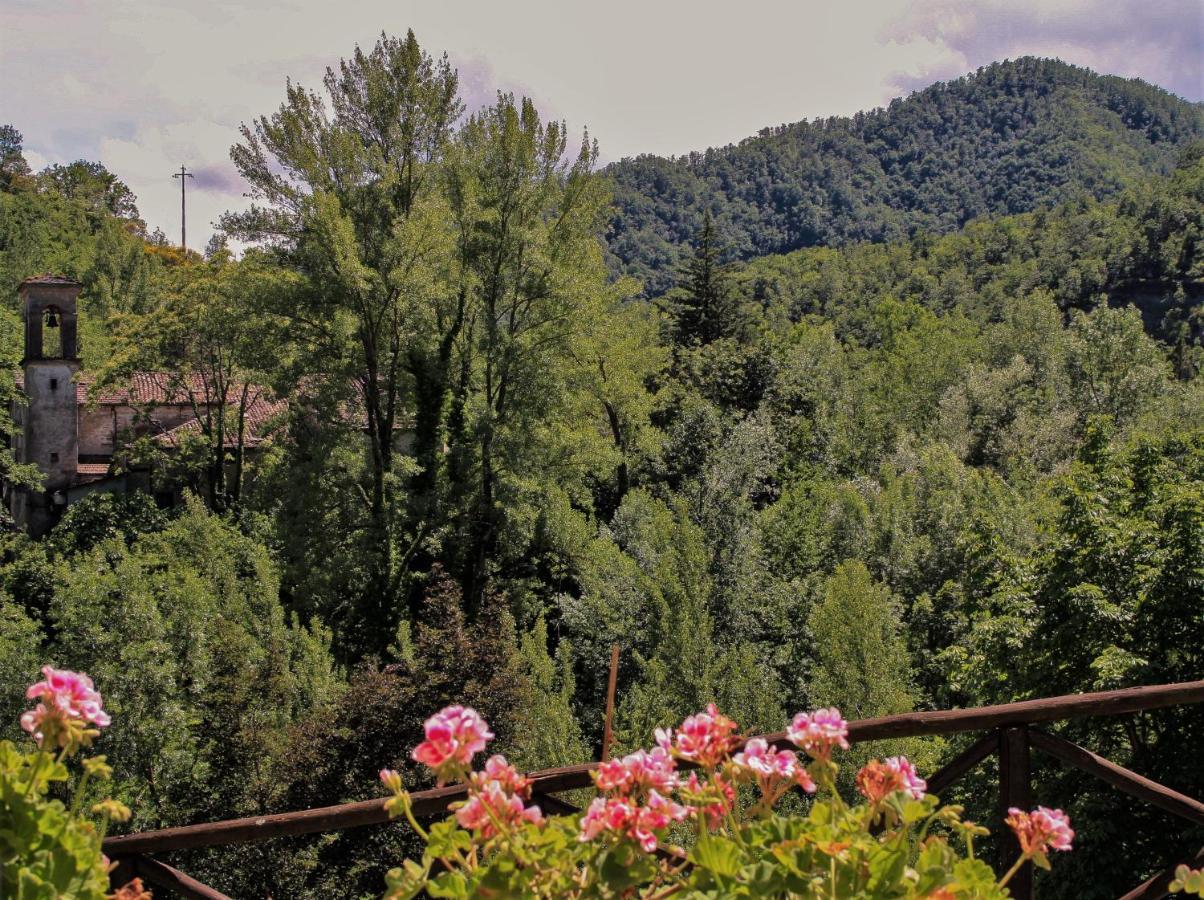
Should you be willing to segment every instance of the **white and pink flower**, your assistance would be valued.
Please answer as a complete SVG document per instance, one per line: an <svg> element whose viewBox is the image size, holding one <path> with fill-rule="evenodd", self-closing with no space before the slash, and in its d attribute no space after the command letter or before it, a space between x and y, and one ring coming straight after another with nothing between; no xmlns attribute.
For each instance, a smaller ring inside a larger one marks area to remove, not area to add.
<svg viewBox="0 0 1204 900"><path fill-rule="evenodd" d="M792 785L796 785L809 793L815 793L816 785L794 752L787 750L773 750L764 738L753 738L746 743L742 751L733 756L732 761L738 772L749 774L756 780L762 792L764 802L771 805Z"/></svg>
<svg viewBox="0 0 1204 900"><path fill-rule="evenodd" d="M1041 806L1029 813L1014 807L1010 808L1006 822L1013 830L1024 854L1030 856L1044 853L1049 849L1064 851L1071 851L1074 832L1070 825L1069 817L1060 809L1051 809Z"/></svg>
<svg viewBox="0 0 1204 900"><path fill-rule="evenodd" d="M914 767L906 757L896 756L883 761L873 760L861 769L856 775L855 782L860 792L872 803L879 803L892 794L900 791L917 800L924 797L927 786L926 781L919 777Z"/></svg>
<svg viewBox="0 0 1204 900"><path fill-rule="evenodd" d="M831 707L817 710L811 713L798 713L787 728L787 735L791 742L814 758L827 761L835 748L849 749L847 724L838 709Z"/></svg>
<svg viewBox="0 0 1204 900"><path fill-rule="evenodd" d="M500 828L507 828L522 822L538 824L543 821L542 811L536 806L525 807L521 797L508 791L502 783L497 781L489 781L470 794L469 798L456 810L455 815L458 824L465 829L478 831L487 839L496 835Z"/></svg>
<svg viewBox="0 0 1204 900"><path fill-rule="evenodd" d="M738 742L736 735L739 725L720 713L713 703L708 705L705 711L687 718L675 732L668 729L656 729L656 738L659 746L681 758L691 761L705 768L714 768L724 761Z"/></svg>
<svg viewBox="0 0 1204 900"><path fill-rule="evenodd" d="M657 832L688 817L689 809L652 790L643 804L637 804L626 796L597 797L591 804L582 820L579 841L590 841L604 835L629 838L637 842L645 852L654 852L658 843Z"/></svg>
<svg viewBox="0 0 1204 900"><path fill-rule="evenodd" d="M600 764L594 776L597 788L604 792L615 792L624 794L639 793L654 790L666 793L675 789L678 784L675 759L664 747L658 746L650 751L638 750L620 759L609 760Z"/></svg>
<svg viewBox="0 0 1204 900"><path fill-rule="evenodd" d="M40 701L35 708L22 714L20 718L21 727L33 736L39 747L50 733L56 744L63 747L80 740L82 731L89 726L106 727L111 723L111 718L103 709L101 696L87 675L66 670L58 670L48 665L42 668L44 680L31 685L26 692L27 699Z"/></svg>
<svg viewBox="0 0 1204 900"><path fill-rule="evenodd" d="M426 739L412 750L412 759L434 769L439 785L466 773L471 764L472 757L485 748L487 742L494 737L483 720L475 710L454 704L444 709L427 719L424 725Z"/></svg>

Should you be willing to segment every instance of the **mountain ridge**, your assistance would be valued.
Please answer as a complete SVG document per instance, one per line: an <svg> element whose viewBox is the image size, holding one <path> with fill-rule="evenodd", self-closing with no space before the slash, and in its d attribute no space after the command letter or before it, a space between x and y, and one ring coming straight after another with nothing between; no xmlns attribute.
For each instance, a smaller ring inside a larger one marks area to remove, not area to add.
<svg viewBox="0 0 1204 900"><path fill-rule="evenodd" d="M676 157L636 156L613 163L604 169L614 188L616 211L607 237L613 269L644 279L647 294L658 295L671 285L684 248L690 245L706 211L710 210L733 258L745 259L812 246L901 239L922 231L947 233L982 215L1015 214L1086 195L1100 199L1114 195L1136 178L1169 172L1184 146L1204 137L1204 105L1190 102L1144 81L1100 74L1056 60L1026 57L992 64L960 78L937 83L871 111L770 127L738 142Z"/></svg>

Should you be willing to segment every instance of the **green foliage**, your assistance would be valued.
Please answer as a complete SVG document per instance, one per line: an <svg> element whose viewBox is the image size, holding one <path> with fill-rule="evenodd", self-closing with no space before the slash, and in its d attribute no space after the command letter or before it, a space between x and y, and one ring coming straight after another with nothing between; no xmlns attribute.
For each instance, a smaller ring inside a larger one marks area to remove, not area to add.
<svg viewBox="0 0 1204 900"><path fill-rule="evenodd" d="M60 800L47 798L51 787L69 781L68 766L42 750L22 751L9 741L0 741L0 816L5 824L0 830L0 884L5 896L46 900L68 896L82 900L104 900L108 895L109 878L101 851L102 828L77 813L78 803L68 810ZM105 757L95 757L102 763Z"/></svg>
<svg viewBox="0 0 1204 900"><path fill-rule="evenodd" d="M916 232L947 233L980 216L1018 213L1084 196L1110 197L1135 178L1171 171L1182 148L1204 135L1204 116L1199 107L1143 82L1104 76L1054 60L1027 58L992 64L966 77L932 86L872 112L771 128L735 145L671 159L642 155L609 166L618 206L608 244L617 268L643 279L650 294L662 294L706 216L713 216L717 231L741 259L803 247L897 240Z"/></svg>
<svg viewBox="0 0 1204 900"><path fill-rule="evenodd" d="M86 552L100 544L118 539L131 546L139 536L160 531L166 527L170 518L169 513L158 508L151 497L144 493L121 494L113 493L94 493L69 506L47 539L47 548L51 555L67 557Z"/></svg>
<svg viewBox="0 0 1204 900"><path fill-rule="evenodd" d="M711 217L708 211L704 217L694 256L682 267L678 289L666 296L665 300L671 317L672 338L679 346L706 345L726 337L737 336L743 323L738 298L734 297L729 280L729 269L723 265Z"/></svg>
<svg viewBox="0 0 1204 900"><path fill-rule="evenodd" d="M280 110L249 125L233 156L256 194L254 209L225 218L229 235L253 245L236 261L217 238L204 260L144 234L130 192L99 164L80 162L31 174L14 128L0 133L0 356L15 369L23 341L14 285L41 270L81 279L84 371L115 383L135 368L174 371L218 400L188 442L138 458L206 498L169 515L142 496L93 495L71 506L47 541L7 536L0 568L0 710L13 730L22 685L45 658L94 671L119 715L107 738L119 796L137 802L137 828L368 799L374 773L419 738L422 715L458 698L487 714L506 753L526 767L582 762L598 754L611 646L619 644L618 741L625 745L716 700L753 731L776 728L785 709L834 701L853 717L1198 677L1201 483L1204 169L1200 110L1153 88L1031 58L996 65L856 118L785 126L734 147L669 162L642 156L596 174L597 149L508 95L466 119L453 69L408 37L382 39L331 70L320 95L290 84ZM363 833L185 854L181 866L235 895L340 896L378 890L388 859L422 850L400 833ZM1058 770L1036 768L1040 796L1073 809L1084 847L1041 884L1053 896L1111 896L1131 888L1137 867L1204 841ZM1076 741L1180 790L1202 793L1188 749L1204 741L1197 716L1171 712L1066 727ZM701 863L715 892L737 876L767 891L786 868L715 843ZM248 445L240 425L254 383L289 402L271 443ZM656 865L614 847L595 860L612 884L643 882ZM521 853L589 853L558 823ZM0 446L0 474L8 486L36 485L38 475ZM0 375L0 431L11 434L15 379ZM639 285L607 279L607 266L639 274L656 302L631 301ZM822 825L785 818L771 827L813 837ZM970 780L966 801L986 810L993 790ZM936 766L943 746L907 746Z"/></svg>
<svg viewBox="0 0 1204 900"><path fill-rule="evenodd" d="M851 718L867 718L907 711L912 706L907 648L901 634L897 601L886 586L875 582L866 567L858 560L839 565L825 584L823 598L811 612L807 624L817 647L810 688L814 705L836 706Z"/></svg>
<svg viewBox="0 0 1204 900"><path fill-rule="evenodd" d="M89 526L68 539L52 538L57 554L49 560L33 546L22 552L44 576L50 595L37 620L21 614L17 605L4 600L4 638L0 640L0 670L21 672L16 684L27 683L32 655L91 673L102 684L114 724L104 737L118 795L137 808L136 826L144 827L218 816L233 809L255 810L268 789L259 772L261 759L289 723L330 696L334 683L325 629L289 623L279 603L276 571L265 550L193 502L169 525L151 515L149 532L131 536L132 519L124 519L115 536L107 536L116 503L99 501L82 506L74 523ZM17 579L12 564L5 571L19 604L31 602L22 594L40 582L29 576ZM205 791L196 791L197 778L207 785Z"/></svg>

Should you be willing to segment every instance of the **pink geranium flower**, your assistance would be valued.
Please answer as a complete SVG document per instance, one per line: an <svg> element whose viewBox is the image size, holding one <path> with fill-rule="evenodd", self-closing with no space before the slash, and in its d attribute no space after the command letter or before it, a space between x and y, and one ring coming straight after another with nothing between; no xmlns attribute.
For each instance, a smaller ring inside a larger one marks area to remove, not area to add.
<svg viewBox="0 0 1204 900"><path fill-rule="evenodd" d="M455 816L459 825L466 829L479 831L487 839L497 835L499 826L509 827L522 822L537 824L543 821L542 813L537 806L524 807L522 800L518 795L511 793L498 781L488 781L457 809Z"/></svg>
<svg viewBox="0 0 1204 900"><path fill-rule="evenodd" d="M652 790L644 804L640 805L625 797L598 797L591 804L582 820L579 841L594 840L605 833L615 837L626 837L635 841L647 852L655 851L658 841L656 832L684 819L690 814L688 809Z"/></svg>
<svg viewBox="0 0 1204 900"><path fill-rule="evenodd" d="M44 680L31 685L26 692L27 699L40 701L35 708L24 713L20 718L21 727L33 736L40 747L48 735L61 748L85 739L87 726L106 727L111 723L110 717L103 709L101 696L87 675L66 670L57 670L48 665L42 668Z"/></svg>
<svg viewBox="0 0 1204 900"><path fill-rule="evenodd" d="M833 750L837 747L845 750L849 749L847 723L837 709L833 708L822 708L811 713L798 713L787 729L787 736L793 743L814 758L829 761Z"/></svg>
<svg viewBox="0 0 1204 900"><path fill-rule="evenodd" d="M601 791L627 794L655 790L666 793L676 788L678 783L675 760L665 748L659 746L649 751L639 750L622 758L601 762L594 776L596 787Z"/></svg>
<svg viewBox="0 0 1204 900"><path fill-rule="evenodd" d="M716 773L705 781L699 779L696 772L691 772L682 787L682 797L695 808L696 813L706 816L708 825L712 828L718 827L724 817L734 808L736 800L736 791L733 784Z"/></svg>
<svg viewBox="0 0 1204 900"><path fill-rule="evenodd" d="M920 778L913 764L904 756L889 757L885 761L886 766L897 773L902 786L900 789L915 799L922 799L926 793L927 787L926 779Z"/></svg>
<svg viewBox="0 0 1204 900"><path fill-rule="evenodd" d="M897 756L883 761L873 760L860 770L855 779L859 791L872 803L879 803L894 792L903 792L915 799L922 799L926 791L926 781L918 776L914 767L905 757Z"/></svg>
<svg viewBox="0 0 1204 900"><path fill-rule="evenodd" d="M794 752L786 750L778 751L771 748L764 738L753 738L746 743L742 751L736 754L732 760L738 772L749 774L756 780L761 790L764 804L772 806L793 784L812 794L817 788L809 774Z"/></svg>
<svg viewBox="0 0 1204 900"><path fill-rule="evenodd" d="M1042 806L1029 813L1014 807L1009 809L1006 822L1014 831L1025 856L1034 856L1043 854L1049 849L1064 851L1071 851L1074 832L1070 826L1069 817L1060 809L1050 809Z"/></svg>
<svg viewBox="0 0 1204 900"><path fill-rule="evenodd" d="M696 763L705 768L713 768L725 760L737 742L736 734L738 727L735 722L719 713L714 703L708 705L704 712L688 717L675 732L667 729L657 729L656 736L658 745L680 757Z"/></svg>
<svg viewBox="0 0 1204 900"><path fill-rule="evenodd" d="M475 710L453 704L427 719L424 725L426 740L415 747L411 754L413 759L433 769L439 785L462 775L468 770L473 756L482 750L493 735L484 721Z"/></svg>
<svg viewBox="0 0 1204 900"><path fill-rule="evenodd" d="M496 753L486 761L483 771L479 773L473 773L470 777L472 784L480 789L491 783L495 783L499 785L508 793L525 798L530 798L531 780L508 763L504 756Z"/></svg>

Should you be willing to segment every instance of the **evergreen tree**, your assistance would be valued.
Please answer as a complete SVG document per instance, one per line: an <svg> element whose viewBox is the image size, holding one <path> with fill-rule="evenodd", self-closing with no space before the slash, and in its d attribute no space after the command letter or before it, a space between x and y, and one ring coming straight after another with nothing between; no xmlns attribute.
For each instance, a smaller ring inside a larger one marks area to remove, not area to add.
<svg viewBox="0 0 1204 900"><path fill-rule="evenodd" d="M722 262L722 252L711 216L707 211L699 234L694 254L681 269L678 288L669 294L666 305L672 320L672 337L677 346L686 347L710 344L721 339L738 337L744 325L739 296L731 289L731 268Z"/></svg>

